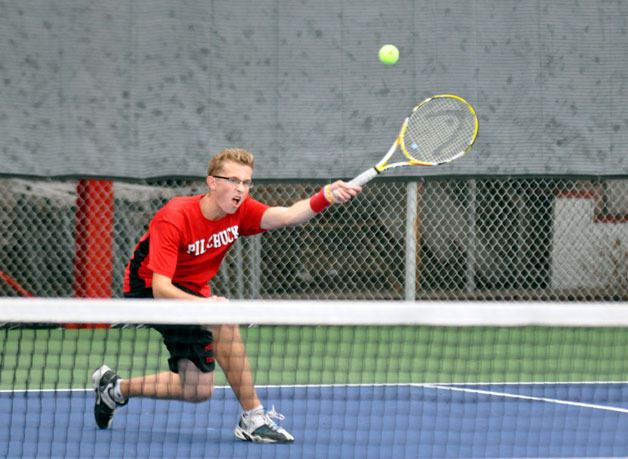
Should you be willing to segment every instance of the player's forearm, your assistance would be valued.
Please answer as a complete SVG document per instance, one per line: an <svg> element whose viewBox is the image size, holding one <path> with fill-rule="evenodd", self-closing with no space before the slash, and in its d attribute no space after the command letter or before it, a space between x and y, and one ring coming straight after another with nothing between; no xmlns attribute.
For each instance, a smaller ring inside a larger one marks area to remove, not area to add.
<svg viewBox="0 0 628 459"><path fill-rule="evenodd" d="M199 297L192 295L176 287L167 277L156 274L153 277L153 286L152 284L153 295L155 298L164 299L170 298L171 299L194 299L198 301Z"/></svg>
<svg viewBox="0 0 628 459"><path fill-rule="evenodd" d="M355 196L361 191L361 187L356 185L351 185L341 181L338 181L326 186L309 198L297 202L289 207L272 207L267 210L262 218L261 227L266 230L302 224L310 220L316 215L324 210L333 203L345 203Z"/></svg>
<svg viewBox="0 0 628 459"><path fill-rule="evenodd" d="M312 210L311 205L309 197L308 199L304 199L297 202L287 209L288 213L288 226L299 225L307 222L318 214Z"/></svg>
<svg viewBox="0 0 628 459"><path fill-rule="evenodd" d="M264 229L272 229L302 224L307 222L317 214L311 209L309 199L307 199L301 200L288 207L276 207L269 209L271 213L269 220L269 226Z"/></svg>

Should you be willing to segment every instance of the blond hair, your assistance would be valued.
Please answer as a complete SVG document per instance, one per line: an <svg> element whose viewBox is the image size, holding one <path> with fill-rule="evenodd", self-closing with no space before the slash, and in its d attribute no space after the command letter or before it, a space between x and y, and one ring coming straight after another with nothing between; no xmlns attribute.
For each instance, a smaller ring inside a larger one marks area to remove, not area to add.
<svg viewBox="0 0 628 459"><path fill-rule="evenodd" d="M208 176L214 175L220 172L225 162L230 161L253 168L254 168L254 157L252 153L240 148L226 148L210 159L208 166Z"/></svg>

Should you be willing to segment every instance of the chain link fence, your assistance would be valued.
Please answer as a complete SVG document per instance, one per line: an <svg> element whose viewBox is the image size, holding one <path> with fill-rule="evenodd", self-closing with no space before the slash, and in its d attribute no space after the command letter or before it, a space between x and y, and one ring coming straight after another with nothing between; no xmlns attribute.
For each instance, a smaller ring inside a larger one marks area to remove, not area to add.
<svg viewBox="0 0 628 459"><path fill-rule="evenodd" d="M278 230L241 240L232 248L212 285L215 293L232 298L330 299L393 299L572 300L628 300L628 179L573 180L542 178L459 179L434 179L416 182L384 181L370 183L362 194L347 205L332 207L306 225ZM77 296L77 277L84 276L87 282L106 283L111 296L120 297L125 263L153 214L173 196L204 193L204 181L113 182L111 201L86 203L94 215L112 215L111 230L105 229L106 241L88 248L77 240L98 237L101 222L95 230L80 220L81 197L77 181L45 181L1 178L0 183L0 214L3 229L0 239L0 294L5 296L28 295L47 297ZM314 193L322 184L258 183L251 193L255 198L272 205L287 206ZM102 271L84 270L80 264L98 264ZM82 250L92 250L91 258L79 257ZM101 256L106 262L93 261Z"/></svg>

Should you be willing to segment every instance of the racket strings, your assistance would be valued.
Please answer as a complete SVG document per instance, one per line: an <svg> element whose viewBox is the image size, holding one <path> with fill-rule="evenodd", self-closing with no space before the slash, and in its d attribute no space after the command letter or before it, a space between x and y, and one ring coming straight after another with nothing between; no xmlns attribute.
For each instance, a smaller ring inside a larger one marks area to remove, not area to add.
<svg viewBox="0 0 628 459"><path fill-rule="evenodd" d="M476 130L476 124L475 117L465 103L452 98L440 98L431 100L415 109L409 119L403 138L404 151L408 156L417 161L432 164L438 164L450 161L464 153L469 146L473 143Z"/></svg>

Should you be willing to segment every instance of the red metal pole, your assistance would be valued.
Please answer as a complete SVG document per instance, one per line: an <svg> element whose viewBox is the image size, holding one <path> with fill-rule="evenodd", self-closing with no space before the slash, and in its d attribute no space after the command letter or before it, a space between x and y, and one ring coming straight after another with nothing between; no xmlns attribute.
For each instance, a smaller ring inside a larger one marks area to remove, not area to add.
<svg viewBox="0 0 628 459"><path fill-rule="evenodd" d="M113 243L114 203L113 182L108 180L79 180L77 187L77 201L75 234L76 248L74 267L74 291L76 297L91 298L110 298L112 294L113 262Z"/></svg>

